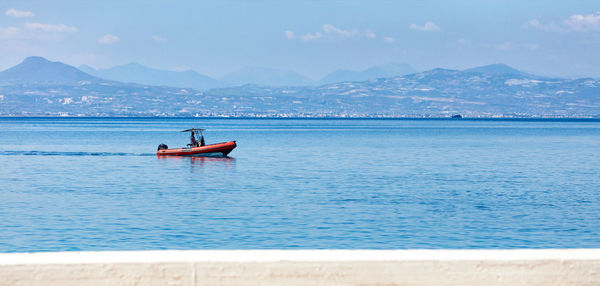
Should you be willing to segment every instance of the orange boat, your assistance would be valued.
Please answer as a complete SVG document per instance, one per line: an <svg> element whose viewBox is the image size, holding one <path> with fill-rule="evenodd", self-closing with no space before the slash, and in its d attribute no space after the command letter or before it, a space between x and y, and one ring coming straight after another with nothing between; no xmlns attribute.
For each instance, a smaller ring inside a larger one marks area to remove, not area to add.
<svg viewBox="0 0 600 286"><path fill-rule="evenodd" d="M191 132L190 143L186 147L170 149L164 144L159 144L157 151L157 156L221 156L225 157L237 146L236 141L232 141L214 144L205 145L204 141L204 137L202 133L205 129L197 129L194 128L181 131L182 132Z"/></svg>

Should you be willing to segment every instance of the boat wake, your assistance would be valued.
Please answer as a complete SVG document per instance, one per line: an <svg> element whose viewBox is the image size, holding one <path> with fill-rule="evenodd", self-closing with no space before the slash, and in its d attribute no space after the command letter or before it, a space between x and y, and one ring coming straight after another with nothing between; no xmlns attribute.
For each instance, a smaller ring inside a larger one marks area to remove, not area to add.
<svg viewBox="0 0 600 286"><path fill-rule="evenodd" d="M0 151L0 156L15 156L19 155L28 156L157 156L152 153L124 153L118 152L120 153L110 152L72 152L50 151L38 151L35 150L31 151Z"/></svg>

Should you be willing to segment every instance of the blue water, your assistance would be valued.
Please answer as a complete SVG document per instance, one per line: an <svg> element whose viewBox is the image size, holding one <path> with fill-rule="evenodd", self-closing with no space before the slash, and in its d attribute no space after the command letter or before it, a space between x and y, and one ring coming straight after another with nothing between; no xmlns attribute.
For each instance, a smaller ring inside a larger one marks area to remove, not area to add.
<svg viewBox="0 0 600 286"><path fill-rule="evenodd" d="M81 119L0 118L0 252L99 250L308 248L366 249L443 248L556 248L600 247L600 121L396 120L271 120L229 119ZM191 127L209 128L205 135L208 143L237 140L238 146L227 158L157 158L154 154L159 142L174 147L187 144L188 135L177 131Z"/></svg>

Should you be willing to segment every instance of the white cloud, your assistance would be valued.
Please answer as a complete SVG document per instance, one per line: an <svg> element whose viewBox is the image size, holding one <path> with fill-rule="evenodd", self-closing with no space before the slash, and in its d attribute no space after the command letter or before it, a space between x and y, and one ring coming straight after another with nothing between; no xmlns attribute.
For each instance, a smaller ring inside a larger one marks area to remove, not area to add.
<svg viewBox="0 0 600 286"><path fill-rule="evenodd" d="M526 29L535 29L550 32L560 32L565 30L554 22L544 23L543 23L536 19L533 19L524 24L523 27Z"/></svg>
<svg viewBox="0 0 600 286"><path fill-rule="evenodd" d="M40 31L49 32L77 32L78 28L71 26L69 26L62 24L55 25L51 24L45 24L33 22L28 22L30 23L25 23L24 25L26 29L36 31L36 30Z"/></svg>
<svg viewBox="0 0 600 286"><path fill-rule="evenodd" d="M385 43L394 43L396 41L395 38L391 37L384 37L383 40Z"/></svg>
<svg viewBox="0 0 600 286"><path fill-rule="evenodd" d="M120 38L112 34L106 34L98 40L99 43L108 45L112 44L117 43L120 41Z"/></svg>
<svg viewBox="0 0 600 286"><path fill-rule="evenodd" d="M338 28L330 24L324 24L323 27L323 31L327 34L337 35L338 36L344 38L349 38L354 37L360 35L360 32L356 30L346 30Z"/></svg>
<svg viewBox="0 0 600 286"><path fill-rule="evenodd" d="M152 39L157 42L168 42L168 39L166 38L155 35L152 35Z"/></svg>
<svg viewBox="0 0 600 286"><path fill-rule="evenodd" d="M18 28L14 27L5 27L7 28L0 27L0 40L12 38L18 35L20 31Z"/></svg>
<svg viewBox="0 0 600 286"><path fill-rule="evenodd" d="M413 30L428 32L434 32L442 30L434 23L435 22L429 21L422 25L423 26L412 23L409 27L412 31Z"/></svg>
<svg viewBox="0 0 600 286"><path fill-rule="evenodd" d="M293 31L287 30L284 33L286 38L290 40L295 38L295 33Z"/></svg>
<svg viewBox="0 0 600 286"><path fill-rule="evenodd" d="M29 23L24 23L23 28L12 27L0 27L0 40L5 40L9 39L22 41L23 46L28 40L33 40L45 42L57 42L62 41L67 33L73 33L79 30L75 27L69 26L62 24L57 25L49 24L35 23L27 22ZM11 45L16 45L16 43L11 43Z"/></svg>
<svg viewBox="0 0 600 286"><path fill-rule="evenodd" d="M300 38L304 41L310 41L322 38L322 34L319 32L317 32L313 34L309 33L300 36Z"/></svg>
<svg viewBox="0 0 600 286"><path fill-rule="evenodd" d="M526 28L543 29L544 25L538 20L537 19L533 19L527 22L523 25L523 28Z"/></svg>
<svg viewBox="0 0 600 286"><path fill-rule="evenodd" d="M355 29L351 30L342 29L337 27L330 24L323 24L322 31L318 31L313 33L307 33L298 35L294 32L290 30L283 31L286 39L290 40L298 38L303 41L311 41L323 38L332 39L346 39L362 37L369 39L374 39L378 36L374 32L368 29L363 32Z"/></svg>
<svg viewBox="0 0 600 286"><path fill-rule="evenodd" d="M575 14L571 15L568 19L562 20L560 23L552 22L543 23L537 19L530 20L522 26L526 29L535 29L548 32L565 32L572 31L581 32L596 31L600 31L600 10L594 14L589 14L585 15Z"/></svg>
<svg viewBox="0 0 600 286"><path fill-rule="evenodd" d="M594 14L582 15L575 14L570 16L569 19L562 21L563 26L575 31L587 31L600 30L600 10Z"/></svg>
<svg viewBox="0 0 600 286"><path fill-rule="evenodd" d="M484 43L481 45L485 48L487 48L494 49L502 51L515 50L524 50L535 51L539 49L539 45L538 44L530 43L516 43L508 41L504 41L506 42L498 43Z"/></svg>
<svg viewBox="0 0 600 286"><path fill-rule="evenodd" d="M5 11L5 15L8 16L19 18L35 17L34 16L36 15L34 13L29 11L25 11L14 9L9 9Z"/></svg>
<svg viewBox="0 0 600 286"><path fill-rule="evenodd" d="M376 38L376 34L370 30L368 30L365 32L365 36L369 39L374 39Z"/></svg>

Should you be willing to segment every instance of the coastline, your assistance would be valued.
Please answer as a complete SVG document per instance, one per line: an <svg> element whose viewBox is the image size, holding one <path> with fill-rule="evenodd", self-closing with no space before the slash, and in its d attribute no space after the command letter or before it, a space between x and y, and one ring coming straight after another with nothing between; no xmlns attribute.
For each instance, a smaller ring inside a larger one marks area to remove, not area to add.
<svg viewBox="0 0 600 286"><path fill-rule="evenodd" d="M546 121L567 122L571 121L580 122L600 122L600 116L574 117L554 117L550 116L530 117L465 117L460 118L442 117L378 117L374 116L364 117L319 116L312 117L304 116L270 116L266 117L244 116L117 116L113 115L101 116L62 116L48 115L50 116L36 115L27 116L21 115L0 115L0 119L66 119L126 119L130 120L141 119L207 119L256 120L402 120L426 120L473 121Z"/></svg>

